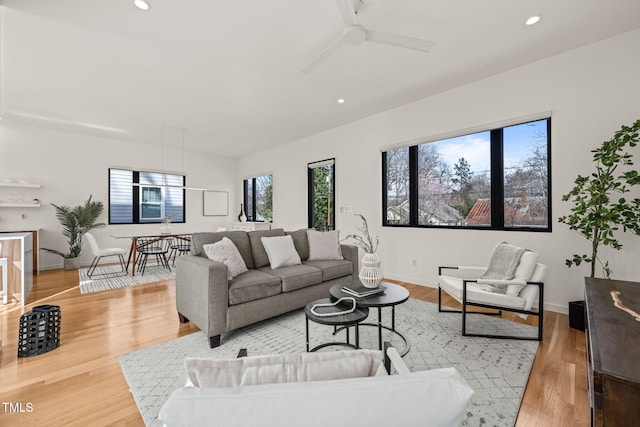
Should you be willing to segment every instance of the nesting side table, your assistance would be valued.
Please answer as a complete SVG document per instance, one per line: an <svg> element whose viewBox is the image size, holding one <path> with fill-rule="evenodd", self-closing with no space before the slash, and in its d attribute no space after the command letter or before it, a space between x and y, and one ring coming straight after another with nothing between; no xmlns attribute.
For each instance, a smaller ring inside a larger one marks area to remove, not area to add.
<svg viewBox="0 0 640 427"><path fill-rule="evenodd" d="M305 307L305 318L306 352L312 352L325 347L335 345L347 346L357 349L359 348L359 323L366 319L369 313L368 307L356 307L355 311L345 314L326 316L318 315L312 312L312 307L319 304L329 304L333 301L329 298L324 298L312 302ZM309 322L310 320L316 323L325 325L334 326L334 334L338 327L344 327L346 330L346 342L335 341L321 344L310 349L309 328ZM350 308L345 305L340 304L332 307L318 307L315 312L320 314L335 311L341 311ZM349 329L350 326L354 326L355 332L355 342L350 344Z"/></svg>

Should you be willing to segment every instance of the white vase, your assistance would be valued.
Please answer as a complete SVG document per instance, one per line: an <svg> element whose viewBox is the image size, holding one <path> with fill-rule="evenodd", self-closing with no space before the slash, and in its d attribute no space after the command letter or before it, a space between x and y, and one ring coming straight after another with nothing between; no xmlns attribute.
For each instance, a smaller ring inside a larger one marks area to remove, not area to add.
<svg viewBox="0 0 640 427"><path fill-rule="evenodd" d="M160 230L161 234L172 234L171 231L170 222L163 222L161 226L160 225Z"/></svg>
<svg viewBox="0 0 640 427"><path fill-rule="evenodd" d="M383 277L381 272L379 259L376 253L365 253L365 254L361 261L361 266L359 274L359 278L364 287L371 288L376 288L382 281Z"/></svg>

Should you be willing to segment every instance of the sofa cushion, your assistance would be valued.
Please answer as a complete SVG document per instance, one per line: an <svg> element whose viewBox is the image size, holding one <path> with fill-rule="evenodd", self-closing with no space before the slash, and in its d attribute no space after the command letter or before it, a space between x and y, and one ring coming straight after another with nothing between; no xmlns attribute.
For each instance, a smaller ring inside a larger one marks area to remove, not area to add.
<svg viewBox="0 0 640 427"><path fill-rule="evenodd" d="M273 229L271 230L261 230L251 231L246 233L250 242L252 256L254 264L254 268L260 268L269 265L269 259L261 240L262 237L284 236L284 229Z"/></svg>
<svg viewBox="0 0 640 427"><path fill-rule="evenodd" d="M202 256L206 256L202 247L206 244L212 244L222 240L223 236L229 238L237 248L243 259L247 268L250 269L254 268L254 263L249 238L246 231L224 231L220 232L205 232L195 233L192 235L191 246L191 254Z"/></svg>
<svg viewBox="0 0 640 427"><path fill-rule="evenodd" d="M247 271L247 268L241 255L234 243L228 237L223 237L222 240L215 243L202 245L207 257L211 260L224 263L227 267L227 274L229 280Z"/></svg>
<svg viewBox="0 0 640 427"><path fill-rule="evenodd" d="M400 375L303 382L269 384L231 388L212 388L184 387L174 391L161 409L158 418L160 423L169 426L211 425L214 419L217 427L240 426L246 427L265 426L297 427L303 425L307 427L388 426L455 426L460 424L474 392L455 368L443 368Z"/></svg>
<svg viewBox="0 0 640 427"><path fill-rule="evenodd" d="M307 265L294 265L296 266L283 267L276 269L272 269L269 267L264 267L260 269L260 271L273 275L281 279L282 287L282 292L287 292L322 283L322 272L317 268Z"/></svg>
<svg viewBox="0 0 640 427"><path fill-rule="evenodd" d="M234 305L264 298L281 293L281 282L280 278L257 270L250 270L229 281L229 305Z"/></svg>
<svg viewBox="0 0 640 427"><path fill-rule="evenodd" d="M302 261L306 261L309 256L309 243L307 235L307 229L301 229L294 231L285 231L285 235L289 235L293 238L294 245Z"/></svg>
<svg viewBox="0 0 640 427"><path fill-rule="evenodd" d="M268 256L270 266L272 269L301 264L301 260L299 255L296 250L291 236L285 235L286 236L263 237L261 239L264 248Z"/></svg>
<svg viewBox="0 0 640 427"><path fill-rule="evenodd" d="M342 260L343 258L340 248L339 237L339 231L337 230L322 232L308 228L307 233L309 244L309 260Z"/></svg>
<svg viewBox="0 0 640 427"><path fill-rule="evenodd" d="M350 275L353 273L353 264L351 261L341 260L310 260L304 262L304 265L312 266L321 270L322 272L322 281L328 281L337 278Z"/></svg>
<svg viewBox="0 0 640 427"><path fill-rule="evenodd" d="M202 388L217 387L235 387L252 385L291 382L329 380L335 379L374 376L381 367L383 361L382 352L378 350L342 350L338 351L313 353L260 355L227 360L219 360L204 358L185 358L185 369L191 385Z"/></svg>

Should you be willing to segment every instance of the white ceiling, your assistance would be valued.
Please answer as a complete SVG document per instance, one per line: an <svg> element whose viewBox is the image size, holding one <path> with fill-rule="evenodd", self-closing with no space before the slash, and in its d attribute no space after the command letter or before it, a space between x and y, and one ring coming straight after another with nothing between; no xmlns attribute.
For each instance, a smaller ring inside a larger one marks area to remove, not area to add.
<svg viewBox="0 0 640 427"><path fill-rule="evenodd" d="M239 157L350 122L421 98L608 37L640 27L640 0L365 0L357 19L367 28L435 41L431 54L371 43L344 47L308 75L299 71L341 34L343 22L334 0L148 0L152 8L145 13L134 6L132 0L1 0L1 87L0 112L5 120L159 145L162 124L184 128L186 149ZM533 14L543 15L539 24L527 28L523 22ZM348 101L342 105L335 102L340 96Z"/></svg>

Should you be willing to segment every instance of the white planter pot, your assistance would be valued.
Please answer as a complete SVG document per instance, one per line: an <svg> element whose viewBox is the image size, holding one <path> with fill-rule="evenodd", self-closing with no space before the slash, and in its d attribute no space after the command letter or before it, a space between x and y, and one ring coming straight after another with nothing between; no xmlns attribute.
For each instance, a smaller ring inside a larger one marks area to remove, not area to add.
<svg viewBox="0 0 640 427"><path fill-rule="evenodd" d="M361 261L361 266L359 274L359 278L364 287L371 288L376 288L381 283L383 276L380 267L380 262L378 257L376 253L366 253Z"/></svg>
<svg viewBox="0 0 640 427"><path fill-rule="evenodd" d="M80 268L80 261L79 257L74 257L76 258L65 258L64 261L64 270L76 270Z"/></svg>

